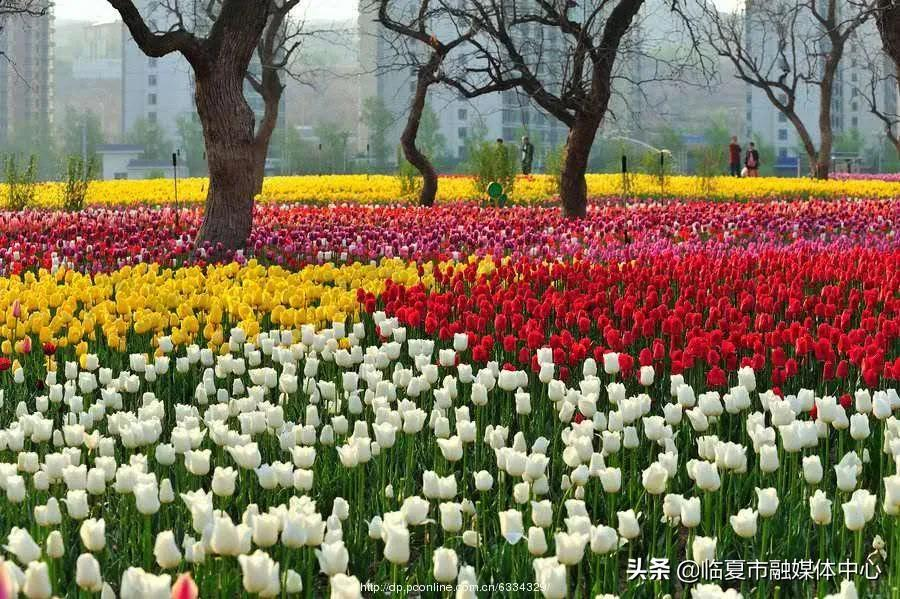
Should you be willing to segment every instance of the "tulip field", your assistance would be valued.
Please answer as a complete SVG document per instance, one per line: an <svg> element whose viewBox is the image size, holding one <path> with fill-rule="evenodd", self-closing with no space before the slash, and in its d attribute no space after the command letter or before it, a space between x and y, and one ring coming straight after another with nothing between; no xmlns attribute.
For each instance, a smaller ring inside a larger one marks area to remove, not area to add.
<svg viewBox="0 0 900 599"><path fill-rule="evenodd" d="M257 204L248 248L217 262L191 242L203 215L197 203L99 201L77 214L42 209L0 213L0 598L388 597L713 598L900 598L900 204L897 182L864 179L830 182L836 193L801 192L780 181L764 194L743 193L735 181L722 179L714 198L598 195L583 220L566 220L556 206L535 202L500 209L447 198L431 209L373 199L274 197Z"/></svg>

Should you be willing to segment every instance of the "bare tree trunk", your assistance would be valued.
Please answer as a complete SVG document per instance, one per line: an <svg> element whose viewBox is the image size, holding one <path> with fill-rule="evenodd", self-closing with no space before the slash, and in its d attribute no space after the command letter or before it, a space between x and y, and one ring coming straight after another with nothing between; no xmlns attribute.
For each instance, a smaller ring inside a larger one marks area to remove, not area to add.
<svg viewBox="0 0 900 599"><path fill-rule="evenodd" d="M244 97L243 72L239 69L225 67L196 78L196 104L204 133L210 181L203 220L196 239L197 245L210 244L216 253L225 250L235 250L243 247L250 235L254 197L261 191L264 175L266 145L258 144L254 130L254 113Z"/></svg>
<svg viewBox="0 0 900 599"><path fill-rule="evenodd" d="M819 85L820 94L819 121L820 140L818 153L814 164L813 173L816 179L828 179L831 165L831 155L833 144L832 108L833 90L837 68L842 54L842 49L837 45L843 43L838 37L832 40L832 49L826 60L823 77Z"/></svg>
<svg viewBox="0 0 900 599"><path fill-rule="evenodd" d="M407 161L420 172L423 179L419 200L421 206L432 206L435 202L438 185L438 178L435 168L427 156L415 145L421 120L425 107L428 88L434 81L433 74L439 64L441 59L440 55L434 54L427 64L421 67L418 74L416 87L410 108L408 118L400 139L402 149Z"/></svg>
<svg viewBox="0 0 900 599"><path fill-rule="evenodd" d="M876 14L876 20L881 36L885 50L893 60L899 74L900 72L900 4L893 0L879 0L878 7Z"/></svg>
<svg viewBox="0 0 900 599"><path fill-rule="evenodd" d="M585 178L591 149L599 126L599 120L592 117L578 116L575 121L568 135L560 178L560 193L564 216L571 218L581 218L587 215L587 186Z"/></svg>

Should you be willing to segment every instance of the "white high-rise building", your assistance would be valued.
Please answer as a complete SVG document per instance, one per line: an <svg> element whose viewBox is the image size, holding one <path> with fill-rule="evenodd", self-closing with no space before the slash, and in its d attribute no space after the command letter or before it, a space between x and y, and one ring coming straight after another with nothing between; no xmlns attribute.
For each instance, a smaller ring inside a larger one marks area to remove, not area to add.
<svg viewBox="0 0 900 599"><path fill-rule="evenodd" d="M893 69L892 64L882 50L880 37L874 23L870 20L859 28L848 42L837 75L833 90L831 122L835 138L859 134L865 148L880 145L884 139L883 124L869 111L869 107L862 95L868 88L874 72L885 73L887 69ZM799 137L793 124L769 100L764 90L747 84L745 100L745 134L748 139L756 139L775 148L776 162L787 162L799 158L800 173L806 172L808 162ZM777 36L766 30L771 26L760 23L756 3L748 1L745 16L745 29L749 46L753 52L771 57L776 53ZM815 144L820 142L819 113L820 93L818 85L801 83L797 91L796 112L808 130ZM896 85L884 80L877 92L879 104L889 112L896 112L897 94ZM809 11L803 11L796 28L807 28L808 32L817 31ZM847 170L845 158L836 153L832 169ZM821 31L808 34L809 40L822 35ZM794 42L801 49L802 39Z"/></svg>
<svg viewBox="0 0 900 599"><path fill-rule="evenodd" d="M47 2L47 13L42 16L8 15L2 19L0 34L0 145L6 144L19 133L30 135L46 135L52 127L54 119L54 99L53 95L54 79L53 65L54 57L54 22L51 3Z"/></svg>
<svg viewBox="0 0 900 599"><path fill-rule="evenodd" d="M440 132L445 141L447 158L452 161L466 160L467 143L475 136L490 140L501 138L510 145L518 146L521 136L528 135L535 146L535 162L538 166L550 150L565 142L567 131L565 125L537 108L522 91L513 90L489 94L473 99L464 98L455 91L441 85L434 85L429 90L428 107L436 113ZM394 117L394 123L388 134L388 147L397 148L416 83L416 68L411 66L401 68L395 65L404 58L398 57L391 43L395 36L378 24L369 2L360 2L359 19L361 68L364 75L360 81L360 97L363 102L368 98L377 97ZM359 151L364 154L371 138L364 119L360 118ZM449 39L457 35L449 24L436 24L434 34ZM402 14L404 6L412 7L416 0L399 0L392 8L392 14ZM389 161L394 162L397 156L392 152ZM461 59L450 55L446 61Z"/></svg>
<svg viewBox="0 0 900 599"><path fill-rule="evenodd" d="M180 53L172 53L160 58L147 57L133 40L127 27L122 23L122 136L126 135L139 120L143 119L159 125L166 137L178 149L180 141L177 122L182 118L197 119L194 97L195 83L192 68ZM166 30L165 23L174 19L159 0L140 0L135 3L141 14L152 28ZM200 36L207 35L210 23L202 13L181 15L187 27ZM256 123L260 122L264 109L263 99L245 82L245 95L256 116ZM285 126L284 95L282 95L282 108L279 112L279 130ZM254 56L250 69L258 74L260 70L258 59ZM277 167L271 160L267 168L274 171ZM195 8L204 3L192 3Z"/></svg>

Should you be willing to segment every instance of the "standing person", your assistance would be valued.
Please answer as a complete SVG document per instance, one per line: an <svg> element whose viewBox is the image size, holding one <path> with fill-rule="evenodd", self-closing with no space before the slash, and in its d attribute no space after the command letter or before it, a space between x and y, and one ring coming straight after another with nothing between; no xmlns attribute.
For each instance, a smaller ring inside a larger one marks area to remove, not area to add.
<svg viewBox="0 0 900 599"><path fill-rule="evenodd" d="M530 175L532 170L532 166L534 154L534 147L527 135L522 138L521 155L521 172L526 175Z"/></svg>
<svg viewBox="0 0 900 599"><path fill-rule="evenodd" d="M741 157L742 149L738 142L737 136L732 136L728 149L729 153L729 168L731 176L740 177L741 165Z"/></svg>
<svg viewBox="0 0 900 599"><path fill-rule="evenodd" d="M745 166L747 169L747 177L759 177L759 172L760 160L758 151L756 150L754 142L750 142L748 152L747 150L745 161Z"/></svg>

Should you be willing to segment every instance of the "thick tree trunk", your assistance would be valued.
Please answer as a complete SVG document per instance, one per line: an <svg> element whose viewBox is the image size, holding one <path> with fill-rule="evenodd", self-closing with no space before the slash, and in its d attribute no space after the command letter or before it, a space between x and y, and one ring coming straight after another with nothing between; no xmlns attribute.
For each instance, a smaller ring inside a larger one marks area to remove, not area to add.
<svg viewBox="0 0 900 599"><path fill-rule="evenodd" d="M209 171L209 186L203 220L196 239L197 246L209 245L215 253L243 248L250 234L254 199L261 189L264 175L266 148L257 143L254 128L254 115L244 96L243 73L236 69L230 72L214 71L208 76L196 78L196 104L204 133Z"/></svg>
<svg viewBox="0 0 900 599"><path fill-rule="evenodd" d="M831 156L833 145L833 134L830 126L825 129L821 130L821 136L819 148L814 165L814 176L818 179L828 179L831 169ZM829 116L829 126L830 124L830 114Z"/></svg>
<svg viewBox="0 0 900 599"><path fill-rule="evenodd" d="M879 0L878 9L876 12L876 22L882 38L884 49L893 60L898 72L900 72L900 4L894 0Z"/></svg>
<svg viewBox="0 0 900 599"><path fill-rule="evenodd" d="M589 117L579 116L571 128L568 135L560 178L560 193L564 216L571 218L580 218L586 216L587 208L587 186L585 176L591 149L599 126L599 120Z"/></svg>
<svg viewBox="0 0 900 599"><path fill-rule="evenodd" d="M419 171L423 179L419 200L421 206L432 206L435 202L438 186L438 178L436 170L430 160L416 145L416 141L421 120L425 107L428 88L434 80L432 75L440 62L440 56L434 55L430 61L419 70L416 87L411 104L406 124L401 135L401 146L406 160Z"/></svg>
<svg viewBox="0 0 900 599"><path fill-rule="evenodd" d="M841 50L833 48L832 53L835 57L829 59L821 82L819 86L820 90L819 124L820 140L819 147L813 170L814 177L818 179L828 179L830 171L833 142L832 113L832 99L836 70Z"/></svg>

